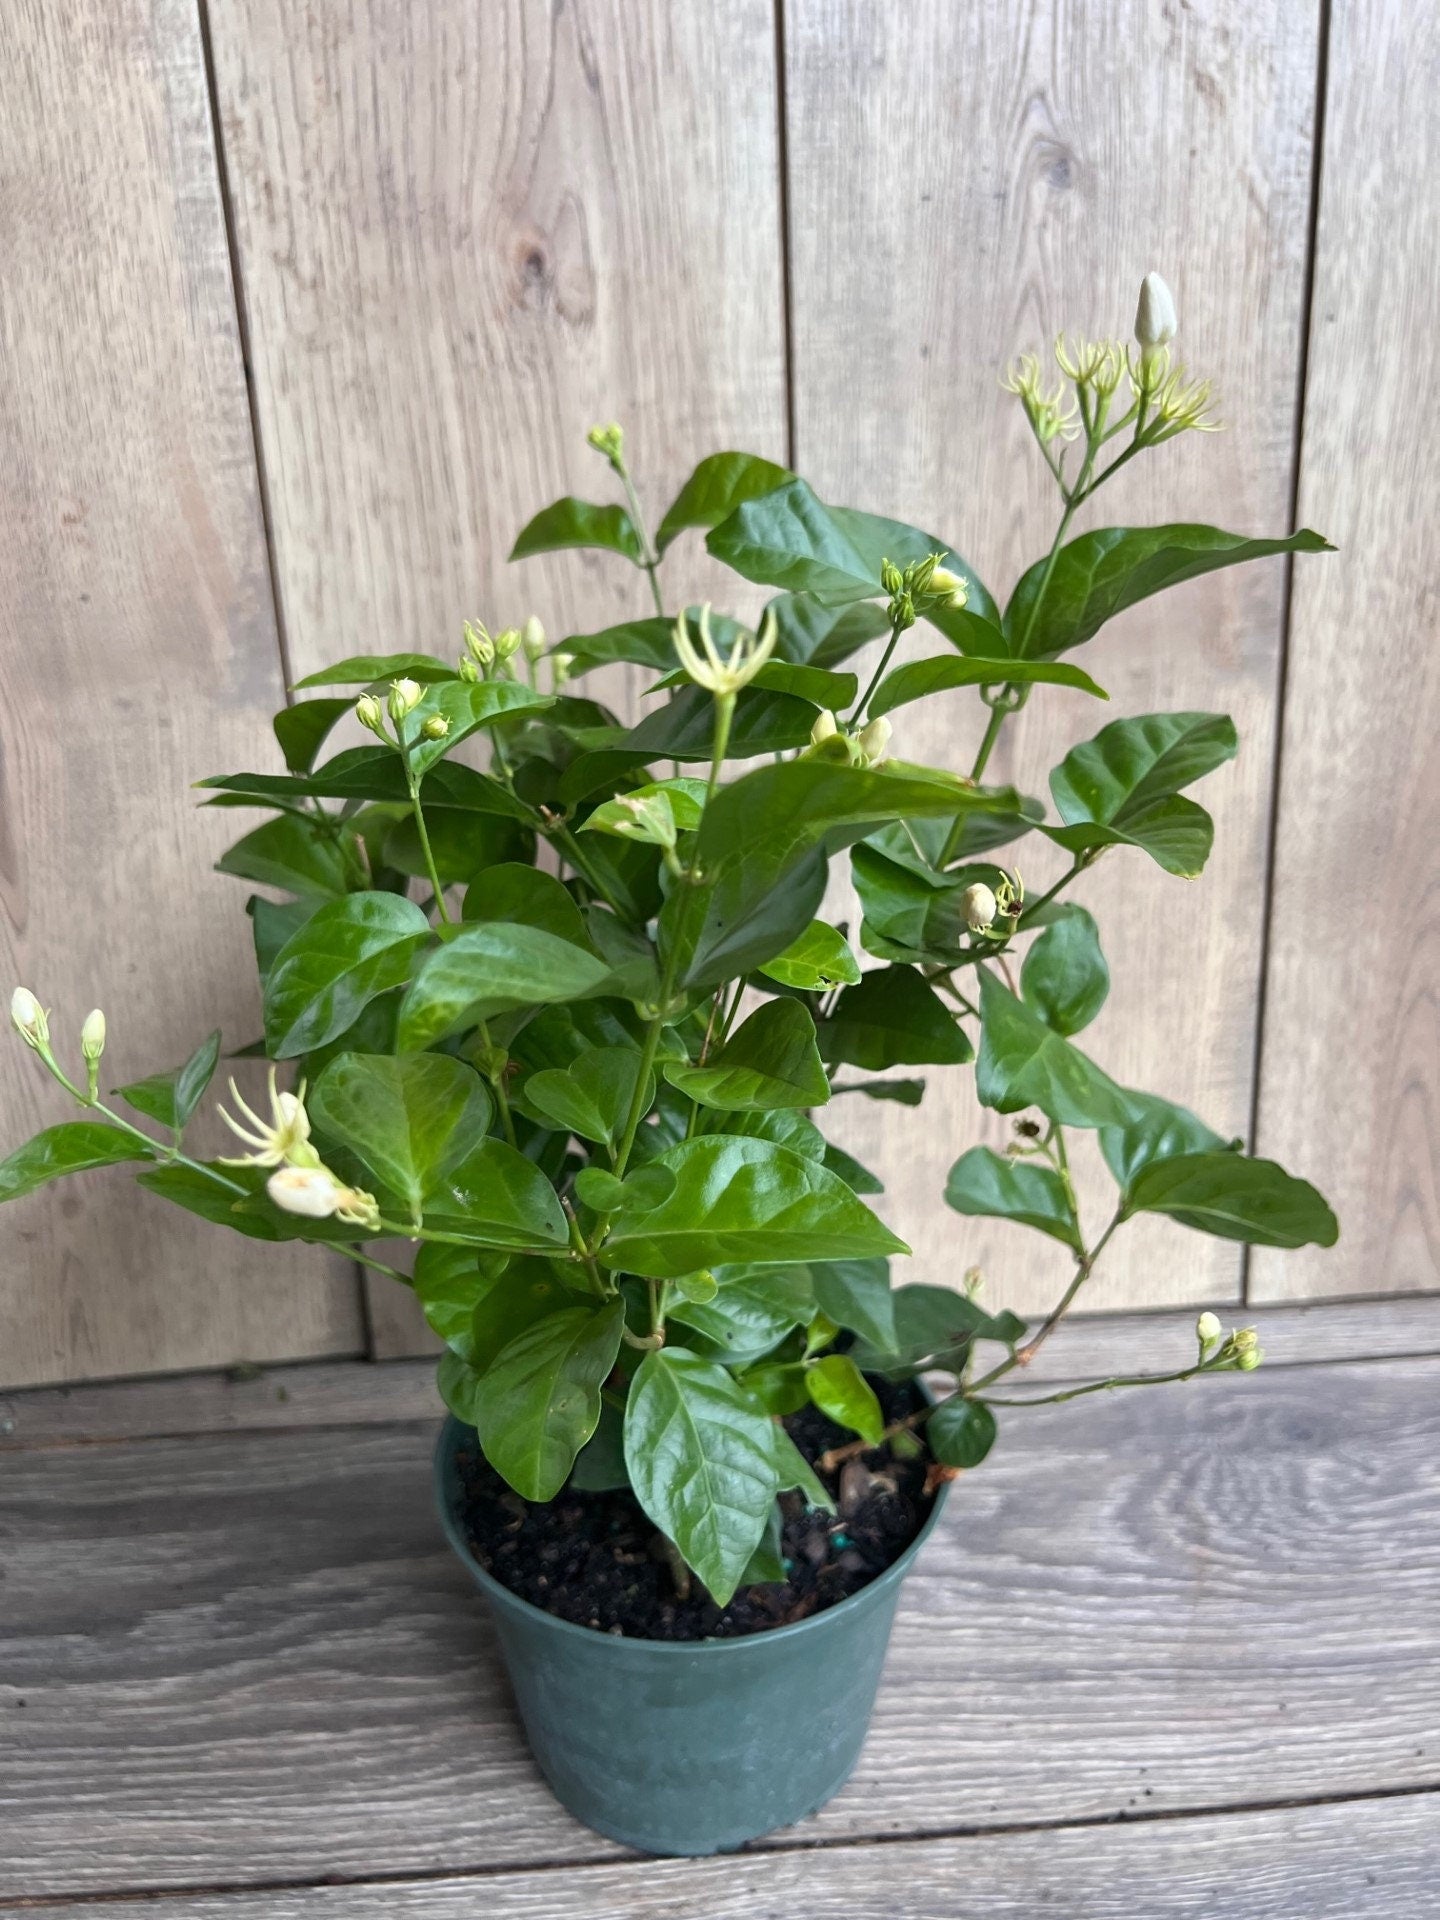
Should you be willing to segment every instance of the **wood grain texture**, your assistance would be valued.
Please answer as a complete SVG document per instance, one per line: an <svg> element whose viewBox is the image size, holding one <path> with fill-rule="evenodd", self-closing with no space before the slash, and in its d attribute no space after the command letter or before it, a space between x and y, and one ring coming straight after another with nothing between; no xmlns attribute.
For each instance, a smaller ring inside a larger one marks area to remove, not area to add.
<svg viewBox="0 0 1440 1920"><path fill-rule="evenodd" d="M825 1852L797 1851L697 1861L668 1860L367 1885L281 1888L252 1893L163 1895L146 1906L156 1920L470 1920L477 1911L505 1920L670 1920L703 1912L707 1920L783 1920L800 1911L818 1920L955 1920L959 1914L1027 1920L1051 1910L1073 1920L1190 1920L1213 1913L1230 1920L1429 1920L1440 1867L1440 1802L1434 1794L1111 1826L975 1836ZM58 1920L131 1920L133 1903L101 1901L51 1907Z"/></svg>
<svg viewBox="0 0 1440 1920"><path fill-rule="evenodd" d="M294 671L305 673L364 643L453 651L466 614L503 626L538 612L550 633L593 629L651 608L644 576L613 555L561 554L505 568L513 536L536 509L566 491L608 500L615 483L583 438L593 421L620 418L652 526L698 457L731 445L783 459L785 417L774 28L769 0L730 0L702 8L601 0L547 8L516 0L442 9L368 0L297 10L279 0L244 0L213 11L216 64L284 615ZM377 1352L424 1350L431 1344L411 1300L370 1283ZM718 579L692 535L666 566L678 599L702 597ZM608 692L628 703L623 673Z"/></svg>
<svg viewBox="0 0 1440 1920"><path fill-rule="evenodd" d="M376 1364L358 1360L293 1364L274 1368L43 1388L0 1396L0 1452L193 1434L383 1425L442 1418L431 1361L398 1359ZM1440 1355L1440 1296L1407 1296L1395 1299L1266 1306L1255 1314L1268 1368L1398 1356ZM1027 1384L1059 1382L1169 1368L1187 1360L1193 1335L1193 1313L1175 1312L1076 1316L1041 1352L1025 1375Z"/></svg>
<svg viewBox="0 0 1440 1920"><path fill-rule="evenodd" d="M825 1812L783 1837L791 1844L1204 1810L1435 1786L1440 1653L1434 1595L1440 1570L1440 1362L1394 1361L1215 1380L1187 1391L1091 1401L1007 1421L992 1463L966 1483L906 1591L874 1730L854 1782ZM525 1758L479 1606L429 1510L429 1426L163 1441L13 1454L0 1477L7 1545L0 1643L0 1893L6 1897L423 1873L594 1860L615 1852L558 1811Z"/></svg>
<svg viewBox="0 0 1440 1920"><path fill-rule="evenodd" d="M1440 278L1440 214L1433 191L1412 189L1440 166L1440 21L1433 10L1339 0L1333 12L1299 505L1342 549L1322 573L1297 569L1292 607L1260 1102L1259 1144L1312 1177L1335 1203L1344 1236L1333 1254L1308 1250L1288 1261L1257 1251L1249 1270L1255 1299L1440 1286L1440 791L1435 754L1440 698L1434 527L1440 460L1434 429L1440 381L1433 345L1434 297ZM1351 898L1386 902L1382 911L1348 912Z"/></svg>
<svg viewBox="0 0 1440 1920"><path fill-rule="evenodd" d="M1124 472L1083 512L1081 526L1205 518L1237 531L1283 532L1288 521L1316 67L1316 9L1281 0L1180 9L1138 0L1081 9L1035 0L958 9L941 1L786 0L798 466L827 498L908 518L956 544L999 594L1047 547L1059 514L1053 487L997 374L1017 349L1047 349L1059 328L1128 337L1141 275L1158 267L1177 291L1183 359L1218 382L1225 435L1182 437ZM1240 760L1204 782L1199 798L1217 815L1217 849L1199 886L1171 879L1138 853L1112 852L1074 894L1095 907L1115 980L1111 1002L1082 1042L1121 1080L1184 1100L1225 1132L1245 1132L1250 1112L1283 575L1277 562L1200 581L1122 619L1086 651L1085 664L1113 696L1110 706L1043 688L1008 729L989 771L1045 798L1047 770L1067 748L1119 715L1191 708L1231 712L1242 737ZM925 1278L956 1278L973 1262L986 1268L993 1297L1030 1311L1049 1304L1068 1274L1064 1251L1016 1228L953 1219L937 1201L948 1166L962 1149L1002 1129L976 1109L970 1070L935 1071L924 1116L844 1102L847 1143L887 1178L890 1219L914 1246ZM1106 1256L1087 1294L1091 1308L1238 1298L1239 1250L1149 1221L1132 1226ZM895 715L897 752L969 771L985 716L975 696L954 694ZM1064 868L1055 850L1028 839L1014 851L1033 896ZM1110 1208L1103 1175L1083 1189L1096 1230Z"/></svg>
<svg viewBox="0 0 1440 1920"><path fill-rule="evenodd" d="M97 999L110 1015L106 1087L178 1064L217 1022L238 1046L260 1025L241 890L206 869L234 832L234 814L195 812L189 782L252 755L280 696L281 680L196 9L180 0L85 0L60 8L23 1L7 9L7 109L0 117L0 226L3 242L0 510L7 534L0 548L0 978L28 983L50 1009L58 1051L75 1067L79 1024ZM137 1192L122 1173L92 1175L6 1207L0 1286L0 1381L15 1383L351 1350L359 1346L358 1298L348 1269L311 1254L256 1249ZM10 1035L0 1055L3 1151L66 1114L67 1101Z"/></svg>

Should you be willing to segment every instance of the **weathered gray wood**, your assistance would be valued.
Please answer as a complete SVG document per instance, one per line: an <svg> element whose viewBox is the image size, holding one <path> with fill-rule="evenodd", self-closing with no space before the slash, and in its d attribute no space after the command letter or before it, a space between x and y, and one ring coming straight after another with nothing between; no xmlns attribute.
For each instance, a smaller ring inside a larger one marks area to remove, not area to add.
<svg viewBox="0 0 1440 1920"><path fill-rule="evenodd" d="M78 0L60 7L22 0L5 10L5 109L0 115L0 229L4 233L3 375L0 391L0 982L29 984L51 1011L58 1052L76 1073L79 1024L98 1000L110 1017L105 1087L177 1064L218 1023L232 1046L251 1040L260 1022L242 887L208 870L237 827L232 812L196 812L190 782L262 751L281 678L196 8L179 0ZM361 1332L353 1274L342 1264L301 1250L258 1249L134 1190L125 1173L96 1174L6 1207L0 1291L0 1380L10 1384L358 1350ZM0 1051L0 1153L75 1110L8 1031Z"/></svg>
<svg viewBox="0 0 1440 1920"><path fill-rule="evenodd" d="M783 459L785 418L774 27L769 0L691 7L590 0L555 10L512 0L482 7L426 8L373 0L298 10L281 0L249 0L212 10L216 63L284 616L297 674L339 657L361 630L376 643L456 650L466 614L501 626L538 611L551 633L591 629L651 608L643 576L614 556L565 554L506 568L512 537L536 509L565 491L609 499L616 483L583 439L593 421L620 418L652 523L700 455L733 444ZM413 1302L380 1280L369 1283L377 1353L429 1347ZM711 592L719 575L690 535L666 564L674 604Z"/></svg>
<svg viewBox="0 0 1440 1920"><path fill-rule="evenodd" d="M1257 1251L1250 1266L1252 1296L1267 1299L1440 1286L1440 921L1440 789L1434 752L1440 725L1440 651L1436 647L1434 527L1440 460L1434 426L1440 390L1432 327L1440 275L1440 223L1430 182L1440 161L1440 18L1435 11L1338 0L1333 12L1299 509L1341 547L1337 559L1295 573L1279 802L1260 1107L1260 1144L1320 1183L1337 1207L1344 1236L1333 1254L1307 1249L1292 1260Z"/></svg>
<svg viewBox="0 0 1440 1920"><path fill-rule="evenodd" d="M1168 11L1135 1L1074 8L1039 0L958 8L940 0L786 0L797 463L826 498L902 516L956 543L998 593L1048 544L1059 513L1053 487L997 374L1019 349L1047 350L1059 328L1128 337L1142 273L1158 267L1178 292L1183 359L1218 382L1225 435L1183 437L1125 471L1083 515L1082 526L1202 518L1240 529L1282 530L1288 519L1316 68L1316 10L1271 0ZM1219 831L1204 881L1188 888L1137 855L1111 854L1074 892L1096 908L1115 983L1111 1003L1084 1041L1122 1081L1165 1091L1237 1134L1249 1126L1283 571L1278 563L1216 576L1128 616L1085 653L1112 704L1043 688L1008 729L989 771L1044 797L1046 772L1063 751L1118 715L1187 708L1230 711L1243 739L1239 762L1203 783ZM934 1072L924 1119L856 1100L842 1104L846 1140L887 1178L886 1211L933 1279L983 1265L994 1297L1029 1311L1048 1306L1069 1274L1065 1253L1018 1228L950 1217L937 1200L949 1162L979 1137L1002 1138L1001 1124L977 1116L970 1069ZM1091 1307L1148 1306L1239 1297L1239 1250L1151 1222L1133 1223L1107 1253L1087 1292ZM896 714L896 752L969 770L985 715L973 693ZM1028 839L1013 852L1033 893L1064 868L1054 850ZM1114 1197L1085 1143L1086 1196L1097 1231Z"/></svg>
<svg viewBox="0 0 1440 1920"><path fill-rule="evenodd" d="M773 1852L704 1861L656 1861L367 1885L268 1889L262 1892L161 1897L146 1905L155 1920L470 1920L477 1912L501 1920L670 1920L703 1912L707 1920L788 1920L797 1912L821 1920L956 1920L962 1913L1027 1920L1052 1910L1070 1920L1188 1920L1213 1913L1227 1920L1429 1920L1440 1875L1440 1799L1433 1794L1106 1826L993 1834L830 1851ZM103 1901L52 1907L57 1920L131 1920L133 1903Z"/></svg>
<svg viewBox="0 0 1440 1920"><path fill-rule="evenodd" d="M908 1585L875 1729L854 1782L830 1808L790 1836L796 1842L1106 1818L1433 1786L1440 1707L1440 1395L1440 1362L1397 1361L1214 1380L1182 1391L1093 1400L1007 1421L992 1463L960 1487L949 1520ZM555 1809L524 1756L475 1595L446 1554L428 1504L429 1427L208 1438L14 1454L0 1476L7 1542L1 1648L0 1887L8 1896L451 1871L599 1858L611 1850Z"/></svg>
<svg viewBox="0 0 1440 1920"><path fill-rule="evenodd" d="M39 1389L0 1396L0 1451L191 1434L390 1424L441 1418L442 1410L429 1360L349 1361ZM1409 1296L1392 1300L1265 1306L1243 1316L1259 1326L1268 1367L1440 1353L1440 1297ZM1189 1358L1195 1316L1189 1309L1178 1312L1076 1316L1045 1347L1025 1377L1027 1386L1174 1367Z"/></svg>

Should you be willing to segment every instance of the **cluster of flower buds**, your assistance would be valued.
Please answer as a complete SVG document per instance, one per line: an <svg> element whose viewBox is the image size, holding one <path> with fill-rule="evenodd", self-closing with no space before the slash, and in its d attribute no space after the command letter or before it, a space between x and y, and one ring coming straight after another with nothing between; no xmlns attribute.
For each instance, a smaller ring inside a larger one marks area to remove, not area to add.
<svg viewBox="0 0 1440 1920"><path fill-rule="evenodd" d="M290 1213L316 1219L335 1217L345 1222L374 1229L379 1223L379 1208L373 1196L343 1183L325 1166L310 1139L310 1121L304 1105L304 1081L295 1093L277 1090L276 1071L272 1065L267 1078L271 1117L265 1121L244 1101L232 1076L229 1082L230 1095L242 1119L236 1119L223 1107L218 1108L221 1119L250 1151L242 1156L220 1159L222 1165L273 1169L265 1189L276 1205Z"/></svg>
<svg viewBox="0 0 1440 1920"><path fill-rule="evenodd" d="M1262 1363L1263 1353L1259 1345L1257 1329L1253 1327L1240 1328L1225 1336L1220 1318L1211 1310L1200 1314L1195 1325L1201 1363L1209 1370L1231 1370L1252 1371Z"/></svg>
<svg viewBox="0 0 1440 1920"><path fill-rule="evenodd" d="M618 473L623 473L623 432L618 423L610 422L592 427L587 434L587 444L606 458L611 467Z"/></svg>
<svg viewBox="0 0 1440 1920"><path fill-rule="evenodd" d="M1023 354L1013 361L1001 380L1002 387L1019 398L1033 433L1042 446L1048 447L1056 440L1072 440L1078 436L1080 429L1077 405L1063 382L1057 382L1052 392L1042 382L1040 364L1035 354Z"/></svg>
<svg viewBox="0 0 1440 1920"><path fill-rule="evenodd" d="M690 679L719 698L731 698L755 678L774 652L778 637L778 626L772 613L766 612L758 636L742 629L737 635L727 655L722 655L712 639L709 602L700 608L698 623L700 646L698 650L690 636L688 615L682 612L674 624L674 645L680 664Z"/></svg>
<svg viewBox="0 0 1440 1920"><path fill-rule="evenodd" d="M398 726L411 713L421 700L423 691L419 683L409 678L401 678L391 682L386 704L390 718Z"/></svg>
<svg viewBox="0 0 1440 1920"><path fill-rule="evenodd" d="M877 767L885 761L893 731L890 720L883 716L870 721L853 733L844 729L833 712L821 709L811 730L811 744L803 757L830 760L863 768Z"/></svg>
<svg viewBox="0 0 1440 1920"><path fill-rule="evenodd" d="M933 552L902 569L888 558L881 559L880 582L890 601L886 612L893 630L902 631L913 625L916 619L942 610L964 607L969 588L964 578L942 564L943 553Z"/></svg>

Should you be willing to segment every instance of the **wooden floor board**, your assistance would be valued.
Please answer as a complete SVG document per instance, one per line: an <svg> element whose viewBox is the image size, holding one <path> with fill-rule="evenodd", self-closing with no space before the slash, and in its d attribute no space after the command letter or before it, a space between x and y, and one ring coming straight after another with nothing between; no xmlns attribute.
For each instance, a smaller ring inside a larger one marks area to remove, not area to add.
<svg viewBox="0 0 1440 1920"><path fill-rule="evenodd" d="M1440 1361L1395 1360L1199 1382L1188 1390L1092 1400L1007 1421L992 1462L962 1486L945 1525L908 1583L874 1731L851 1787L785 1845L1104 1819L1428 1788L1440 1777ZM467 1872L619 1857L557 1809L526 1759L480 1605L442 1544L429 1499L425 1424L207 1436L17 1451L0 1464L0 1808L0 1899Z"/></svg>

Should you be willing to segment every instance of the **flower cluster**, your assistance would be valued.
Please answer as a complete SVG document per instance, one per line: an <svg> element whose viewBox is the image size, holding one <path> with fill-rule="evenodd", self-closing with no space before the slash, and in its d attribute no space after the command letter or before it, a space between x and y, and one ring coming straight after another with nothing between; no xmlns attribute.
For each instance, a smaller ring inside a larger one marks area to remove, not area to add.
<svg viewBox="0 0 1440 1920"><path fill-rule="evenodd" d="M273 1169L265 1189L276 1205L289 1213L316 1219L335 1217L343 1222L373 1230L379 1223L379 1208L372 1194L346 1185L324 1165L311 1140L310 1121L304 1105L305 1083L295 1093L277 1090L276 1071L272 1065L268 1077L271 1119L262 1119L243 1099L233 1077L229 1080L230 1095L243 1120L238 1120L222 1107L217 1108L221 1119L250 1151L241 1157L221 1157L220 1165Z"/></svg>

